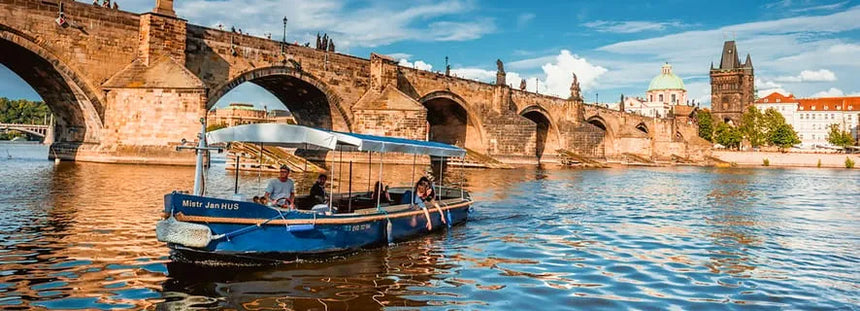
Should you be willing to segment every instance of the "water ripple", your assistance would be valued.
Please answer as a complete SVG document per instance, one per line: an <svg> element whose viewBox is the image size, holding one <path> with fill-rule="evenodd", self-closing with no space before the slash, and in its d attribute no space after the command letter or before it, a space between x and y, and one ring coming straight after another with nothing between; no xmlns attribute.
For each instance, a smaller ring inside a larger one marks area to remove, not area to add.
<svg viewBox="0 0 860 311"><path fill-rule="evenodd" d="M860 302L860 205L860 175L856 171L825 169L746 169L670 168L579 170L529 168L510 171L465 170L466 183L477 201L471 222L444 232L391 246L326 260L298 262L274 268L203 268L171 262L166 247L155 240L153 228L160 215L164 192L190 188L193 169L187 168L47 162L32 146L10 150L16 157L0 168L0 296L1 309L230 309L253 310L311 309L324 310L405 308L445 309L856 309ZM209 188L214 195L229 195L233 179L217 166L208 172ZM262 186L256 174L243 174L241 188L252 191ZM386 167L386 178L410 180L395 167Z"/></svg>

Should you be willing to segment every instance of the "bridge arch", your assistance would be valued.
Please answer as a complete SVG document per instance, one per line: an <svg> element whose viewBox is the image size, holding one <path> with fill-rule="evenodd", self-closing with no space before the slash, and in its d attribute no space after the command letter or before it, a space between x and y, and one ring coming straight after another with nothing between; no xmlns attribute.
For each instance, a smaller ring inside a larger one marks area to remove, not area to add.
<svg viewBox="0 0 860 311"><path fill-rule="evenodd" d="M647 126L644 122L639 122L641 123L637 124L635 128L640 131L646 134L649 134L649 130Z"/></svg>
<svg viewBox="0 0 860 311"><path fill-rule="evenodd" d="M560 134L556 124L552 120L548 111L547 111L542 107L537 105L533 105L525 108L520 111L519 115L528 119L535 123L536 127L536 137L535 156L540 160L545 152L545 148L549 147L552 152L561 147Z"/></svg>
<svg viewBox="0 0 860 311"><path fill-rule="evenodd" d="M220 85L209 91L206 109L211 109L223 96L236 87L245 82L251 82L267 90L282 102L291 112L299 124L328 129L352 132L352 124L348 114L342 105L341 99L322 82L311 74L289 66L273 66L252 69L238 74L227 82Z"/></svg>
<svg viewBox="0 0 860 311"><path fill-rule="evenodd" d="M39 40L5 25L0 24L0 63L15 73L36 91L55 116L55 129L54 141L58 143L68 142L73 143L97 143L103 127L104 109L104 99L98 95L98 88L88 85L85 79L62 60L53 54L49 48L39 43Z"/></svg>
<svg viewBox="0 0 860 311"><path fill-rule="evenodd" d="M585 121L603 131L603 139L601 144L602 150L598 150L603 154L604 157L609 158L615 155L616 146L615 145L615 139L616 131L612 124L608 122L601 115L597 114L590 117Z"/></svg>
<svg viewBox="0 0 860 311"><path fill-rule="evenodd" d="M429 135L428 140L442 142L472 149L484 150L484 129L480 120L477 116L469 107L468 102L455 93L446 90L444 91L432 91L423 96L418 100L427 110L427 120L429 124Z"/></svg>
<svg viewBox="0 0 860 311"><path fill-rule="evenodd" d="M32 130L25 127L14 126L6 125L0 125L0 131L11 131L9 130L21 132L26 134L43 138L45 138L46 134L42 131L38 130Z"/></svg>

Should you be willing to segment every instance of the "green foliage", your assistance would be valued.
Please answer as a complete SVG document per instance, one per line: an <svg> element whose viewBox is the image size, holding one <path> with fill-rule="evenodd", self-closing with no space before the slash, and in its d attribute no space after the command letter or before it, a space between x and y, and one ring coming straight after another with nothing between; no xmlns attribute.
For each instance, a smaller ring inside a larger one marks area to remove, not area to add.
<svg viewBox="0 0 860 311"><path fill-rule="evenodd" d="M850 157L846 157L845 163L845 167L848 168L854 168L855 164L855 163Z"/></svg>
<svg viewBox="0 0 860 311"><path fill-rule="evenodd" d="M763 161L763 166L769 166L770 163L768 158L764 158Z"/></svg>
<svg viewBox="0 0 860 311"><path fill-rule="evenodd" d="M830 144L841 147L852 146L855 142L850 132L840 130L839 125L834 123L827 127L830 129L828 135L827 140Z"/></svg>
<svg viewBox="0 0 860 311"><path fill-rule="evenodd" d="M699 110L697 113L698 127L698 135L702 138L709 141L713 142L714 137L714 121L710 111L704 110Z"/></svg>
<svg viewBox="0 0 860 311"><path fill-rule="evenodd" d="M739 129L728 125L724 123L719 123L716 128L714 135L714 140L718 143L726 147L735 149L739 148L740 144L743 139L743 135Z"/></svg>
<svg viewBox="0 0 860 311"><path fill-rule="evenodd" d="M743 136L743 138L747 139L752 147L758 147L764 145L767 141L767 135L764 124L764 116L756 107L752 105L748 107L747 111L743 113L739 129Z"/></svg>
<svg viewBox="0 0 860 311"><path fill-rule="evenodd" d="M227 127L226 124L222 123L218 123L216 124L212 124L207 126L206 131L208 132L216 130Z"/></svg>
<svg viewBox="0 0 860 311"><path fill-rule="evenodd" d="M23 99L13 100L4 97L0 97L0 123L38 124L43 124L50 114L50 110L48 109L47 105L42 102L35 102Z"/></svg>
<svg viewBox="0 0 860 311"><path fill-rule="evenodd" d="M800 139L799 139L797 134L794 130L792 126L783 122L777 125L775 129L771 132L769 136L769 140L771 144L777 146L782 149L789 148L794 145L801 143Z"/></svg>
<svg viewBox="0 0 860 311"><path fill-rule="evenodd" d="M779 126L783 124L787 124L785 119L782 114L773 108L768 108L762 115L761 124L762 122L764 133L768 136L768 140L770 140L770 137Z"/></svg>
<svg viewBox="0 0 860 311"><path fill-rule="evenodd" d="M16 100L12 100L4 97L0 97L0 123L36 124L44 124L48 118L50 111L47 106L42 102L35 102L22 99ZM15 131L8 131L4 133L0 133L0 140L10 140L19 137L27 136L23 133Z"/></svg>

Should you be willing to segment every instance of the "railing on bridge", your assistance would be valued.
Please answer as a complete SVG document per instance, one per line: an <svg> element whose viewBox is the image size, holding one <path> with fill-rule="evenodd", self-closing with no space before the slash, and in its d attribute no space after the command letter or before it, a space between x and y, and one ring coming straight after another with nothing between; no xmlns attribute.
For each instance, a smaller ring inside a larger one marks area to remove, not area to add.
<svg viewBox="0 0 860 311"><path fill-rule="evenodd" d="M51 125L26 124L0 123L0 131L14 130L42 137L46 137L51 128Z"/></svg>

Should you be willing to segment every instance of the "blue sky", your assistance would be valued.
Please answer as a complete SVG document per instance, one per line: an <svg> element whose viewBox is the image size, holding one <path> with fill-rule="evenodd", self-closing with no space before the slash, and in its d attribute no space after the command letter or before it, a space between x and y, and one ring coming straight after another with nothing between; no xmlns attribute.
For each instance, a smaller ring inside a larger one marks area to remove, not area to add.
<svg viewBox="0 0 860 311"><path fill-rule="evenodd" d="M254 35L272 33L274 38L281 37L283 16L289 17L288 41L311 42L317 32L328 33L342 52L366 58L373 52L395 56L405 65L437 71L444 70L444 57L448 56L455 75L489 82L494 80L496 58L504 60L509 83L518 86L520 79L527 79L529 89L566 98L573 70L580 77L586 101L616 102L620 95L642 96L664 61L672 64L674 72L684 79L690 98L709 106L708 68L711 62L718 62L724 39L737 39L740 55L751 54L760 93L781 90L803 97L860 94L860 1L834 1L794 0L772 1L509 1L447 0L425 1L265 0L177 0L176 12L194 24L235 26ZM265 91L246 83L227 95L219 104L240 101L276 107L281 105ZM5 68L0 68L0 96L38 98L33 91ZM121 9L137 12L149 11L155 0L120 0Z"/></svg>

